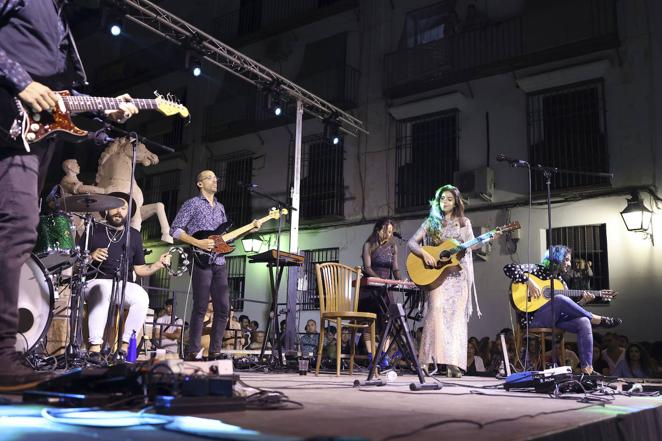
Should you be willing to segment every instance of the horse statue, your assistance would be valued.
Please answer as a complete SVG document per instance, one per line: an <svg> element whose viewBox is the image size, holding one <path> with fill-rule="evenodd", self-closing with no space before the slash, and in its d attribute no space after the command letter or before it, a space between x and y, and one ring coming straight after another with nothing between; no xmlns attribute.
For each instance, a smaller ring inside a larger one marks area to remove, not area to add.
<svg viewBox="0 0 662 441"><path fill-rule="evenodd" d="M132 164L132 143L126 138L117 138L101 154L95 181L95 185L104 189L106 193L119 191L129 194ZM140 231L142 221L156 214L161 228L161 240L168 243L173 243L173 238L169 235L170 226L166 214L164 204L160 202L144 205L144 197L134 178L133 183L133 198L136 204L136 212L131 220L131 226ZM157 164L159 160L158 156L148 150L143 143L138 143L136 151L136 163L146 167Z"/></svg>

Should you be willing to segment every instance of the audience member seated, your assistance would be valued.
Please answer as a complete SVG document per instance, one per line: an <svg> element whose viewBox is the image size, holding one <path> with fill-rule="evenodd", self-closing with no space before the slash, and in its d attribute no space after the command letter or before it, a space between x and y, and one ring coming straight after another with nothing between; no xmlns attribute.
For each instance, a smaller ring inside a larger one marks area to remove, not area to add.
<svg viewBox="0 0 662 441"><path fill-rule="evenodd" d="M594 344L593 349L593 365L594 371L602 375L609 375L609 366L603 357L602 352L598 344Z"/></svg>
<svg viewBox="0 0 662 441"><path fill-rule="evenodd" d="M167 299L165 305L164 314L156 320L157 326L155 330L155 337L157 348L165 349L167 353L178 353L179 338L181 338L183 326L183 320L175 316L173 321L173 299Z"/></svg>
<svg viewBox="0 0 662 441"><path fill-rule="evenodd" d="M603 338L603 344L605 348L602 352L602 357L608 365L609 369L609 375L614 375L615 369L617 364L624 359L625 352L624 349L619 346L619 342L616 333L606 333Z"/></svg>
<svg viewBox="0 0 662 441"><path fill-rule="evenodd" d="M307 321L305 328L305 333L300 339L300 343L301 351L302 355L310 355L315 356L317 352L319 341L319 335L317 331L317 324L315 320L311 319Z"/></svg>
<svg viewBox="0 0 662 441"><path fill-rule="evenodd" d="M652 378L654 371L649 355L642 346L636 343L633 343L628 346L624 357L616 366L612 375L623 378Z"/></svg>
<svg viewBox="0 0 662 441"><path fill-rule="evenodd" d="M478 349L474 341L470 339L468 343L467 362L467 367L466 371L467 375L471 375L480 372L485 372L485 368L483 360L478 354Z"/></svg>
<svg viewBox="0 0 662 441"><path fill-rule="evenodd" d="M256 331L254 334L254 338L252 342L250 344L248 348L251 350L261 350L263 342L264 342L266 333L264 332L266 331ZM271 350L271 346L269 342L267 342L266 348Z"/></svg>
<svg viewBox="0 0 662 441"><path fill-rule="evenodd" d="M241 331L241 326L240 322L236 318L234 312L234 308L231 308L227 328L224 333L223 342L223 349L231 349L231 350L243 348L244 344L244 339L243 334Z"/></svg>

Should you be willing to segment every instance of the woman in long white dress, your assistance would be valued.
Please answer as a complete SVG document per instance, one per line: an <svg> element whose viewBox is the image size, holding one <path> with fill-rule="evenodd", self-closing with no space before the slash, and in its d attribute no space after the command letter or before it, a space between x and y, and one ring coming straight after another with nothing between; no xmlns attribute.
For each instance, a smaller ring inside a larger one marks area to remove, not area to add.
<svg viewBox="0 0 662 441"><path fill-rule="evenodd" d="M478 315L481 315L478 306L474 282L472 251L468 249L460 261L461 265L448 268L445 272L439 286L429 291L427 305L423 325L423 333L419 353L419 360L424 366L431 363L446 364L448 376L461 377L461 369L466 371L467 355L467 324L473 310L471 299L473 293ZM464 207L459 190L450 184L437 189L434 199L430 201L431 209L428 217L409 241L408 246L413 253L423 259L428 266L435 266L437 259L423 249L422 245L438 245L449 239L454 239L462 243L474 239L471 221L464 216Z"/></svg>

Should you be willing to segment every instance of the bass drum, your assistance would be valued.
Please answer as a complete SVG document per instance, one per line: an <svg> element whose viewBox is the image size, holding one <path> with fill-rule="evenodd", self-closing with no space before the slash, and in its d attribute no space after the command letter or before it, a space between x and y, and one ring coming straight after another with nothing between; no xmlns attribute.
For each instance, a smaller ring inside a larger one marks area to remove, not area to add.
<svg viewBox="0 0 662 441"><path fill-rule="evenodd" d="M46 333L52 319L54 296L54 289L52 281L47 275L44 265L36 256L32 255L22 267L19 284L18 307L19 320L18 333L16 337L16 350L20 352L27 352L35 346Z"/></svg>

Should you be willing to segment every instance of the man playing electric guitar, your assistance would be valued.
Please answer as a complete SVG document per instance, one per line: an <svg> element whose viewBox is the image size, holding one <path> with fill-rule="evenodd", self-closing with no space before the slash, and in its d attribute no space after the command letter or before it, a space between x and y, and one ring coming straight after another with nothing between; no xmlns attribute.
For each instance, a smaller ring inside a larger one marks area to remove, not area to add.
<svg viewBox="0 0 662 441"><path fill-rule="evenodd" d="M15 347L18 324L18 300L20 269L29 257L36 241L39 217L38 198L53 150L53 141L33 144L29 152L15 148L8 140L8 129L0 126L0 242L4 249L0 256L0 363L3 367L0 377L0 390L16 389L43 379L44 375L34 371L23 362ZM52 89L67 89L85 85L86 78L75 44L62 10L67 2L63 0L0 0L0 90L3 96L19 99L22 105L38 112L55 108L58 98ZM122 102L118 111L109 111L108 116L122 122L138 111L132 103ZM131 99L126 94L121 101Z"/></svg>
<svg viewBox="0 0 662 441"><path fill-rule="evenodd" d="M562 295L555 295L555 306L556 320L553 320L551 302L548 302L534 312L528 312L529 327L547 328L556 327L577 334L577 341L581 371L590 375L593 371L592 361L593 351L593 342L592 325L607 328L612 328L622 323L621 319L594 314L586 310L581 306L593 300L595 296L587 291L583 291L581 300L577 303ZM529 265L509 264L504 267L504 272L513 282L527 284L528 295L533 299L539 299L543 294L541 289L528 277L529 273L539 279L549 280L553 273L557 273L557 277L567 272L571 265L571 250L565 245L553 245L551 249L551 256L548 250L540 265ZM561 280L555 279L555 288L560 291L568 289ZM527 317L519 311L520 321L525 326Z"/></svg>
<svg viewBox="0 0 662 441"><path fill-rule="evenodd" d="M213 318L208 360L220 359L223 337L230 311L227 269L223 255L217 255L209 266L194 265L192 271L192 281L193 303L189 334L189 347L184 359L191 360L195 359L201 348L200 342L203 328L204 317L210 297L212 302L213 310ZM214 197L218 187L218 179L212 170L204 170L197 175L196 184L200 191L199 195L188 200L182 205L171 226L171 235L176 239L208 252L213 251L216 245L213 239L199 239L193 236L196 232L208 230L212 232L227 221L224 206ZM253 221L253 232L261 226L257 221Z"/></svg>

